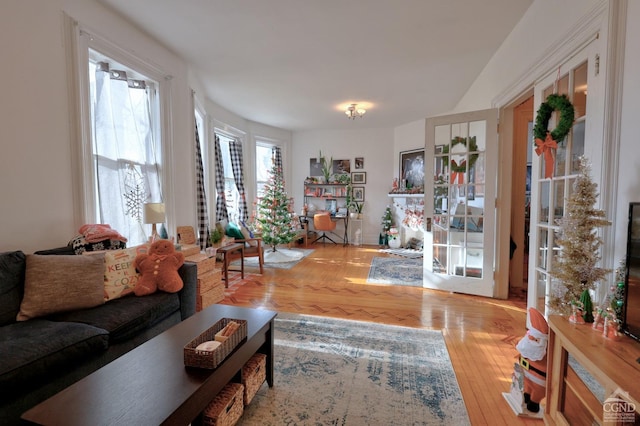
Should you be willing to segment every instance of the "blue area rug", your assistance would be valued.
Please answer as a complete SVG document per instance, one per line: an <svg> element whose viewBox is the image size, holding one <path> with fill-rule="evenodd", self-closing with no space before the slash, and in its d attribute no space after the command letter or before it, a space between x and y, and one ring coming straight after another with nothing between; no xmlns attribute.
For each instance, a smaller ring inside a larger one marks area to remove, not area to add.
<svg viewBox="0 0 640 426"><path fill-rule="evenodd" d="M303 315L279 314L275 321L275 338L274 387L270 388L264 383L238 423L244 425L470 425L467 412L441 331L383 325Z"/></svg>
<svg viewBox="0 0 640 426"><path fill-rule="evenodd" d="M399 259L394 257L374 257L372 260L367 281L367 283L376 283L423 287L423 258L417 258L413 259L407 258L403 258Z"/></svg>

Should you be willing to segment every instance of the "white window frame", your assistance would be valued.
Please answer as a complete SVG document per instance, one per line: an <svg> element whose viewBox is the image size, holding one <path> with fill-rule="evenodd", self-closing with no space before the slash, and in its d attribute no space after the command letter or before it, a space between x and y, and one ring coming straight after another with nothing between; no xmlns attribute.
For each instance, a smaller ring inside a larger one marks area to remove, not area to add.
<svg viewBox="0 0 640 426"><path fill-rule="evenodd" d="M254 198L258 197L258 184L263 181L258 181L257 165L258 161L257 152L258 147L262 147L269 148L279 147L281 151L282 161L284 169L285 163L286 153L283 141L257 136L255 138L255 145L253 154L254 158L253 166L253 173L254 177L253 182L253 189Z"/></svg>
<svg viewBox="0 0 640 426"><path fill-rule="evenodd" d="M214 223L217 215L216 206L217 191L215 183L215 151L214 146L216 134L223 136L230 139L237 139L241 142L243 149L243 164L245 176L245 185L246 187L247 175L247 164L251 164L246 157L246 133L229 125L216 120L214 120L213 127L213 133L208 144L209 152L207 164L210 171L209 176L209 183L211 198L209 202L211 210L210 211L211 222ZM247 198L248 208L250 209L251 204Z"/></svg>
<svg viewBox="0 0 640 426"><path fill-rule="evenodd" d="M171 229L175 229L172 190L173 175L171 167L167 167L169 159L173 158L171 123L171 77L156 66L141 59L136 55L122 48L94 32L67 15L64 16L68 50L67 60L70 64L69 82L70 98L76 98L76 119L72 126L72 133L78 143L73 144L74 183L75 197L74 201L75 221L78 226L87 223L94 223L97 217L96 207L97 203L95 168L93 159L90 96L89 65L89 48L100 53L130 69L135 70L157 82L158 110L158 119L154 124L154 137L161 151L159 170L167 218L167 226Z"/></svg>

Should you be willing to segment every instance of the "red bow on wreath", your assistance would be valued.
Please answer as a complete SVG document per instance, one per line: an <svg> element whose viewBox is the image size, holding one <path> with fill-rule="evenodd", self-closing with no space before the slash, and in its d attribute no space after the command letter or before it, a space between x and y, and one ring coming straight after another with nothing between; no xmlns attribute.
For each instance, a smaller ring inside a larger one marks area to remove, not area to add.
<svg viewBox="0 0 640 426"><path fill-rule="evenodd" d="M545 173L545 178L552 178L554 171L554 160L553 155L554 151L558 146L557 142L552 138L549 132L547 132L545 140L543 142L540 138L535 139L536 147L535 151L538 156L544 153Z"/></svg>
<svg viewBox="0 0 640 426"><path fill-rule="evenodd" d="M452 159L451 162L452 169L451 176L451 184L455 184L457 179L457 184L464 184L464 181L466 169L466 159L458 166L455 160ZM463 171L456 171L461 170Z"/></svg>

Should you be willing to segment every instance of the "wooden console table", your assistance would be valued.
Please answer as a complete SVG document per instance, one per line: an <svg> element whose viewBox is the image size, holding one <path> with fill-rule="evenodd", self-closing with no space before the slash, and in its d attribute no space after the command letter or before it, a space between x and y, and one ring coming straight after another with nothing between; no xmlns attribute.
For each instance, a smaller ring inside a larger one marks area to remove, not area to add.
<svg viewBox="0 0 640 426"><path fill-rule="evenodd" d="M626 406L632 408L634 421L622 422L617 424L638 424L640 420L640 356L640 344L625 336L621 336L616 340L604 338L601 332L592 330L590 324L582 325L571 324L564 317L551 315L548 322L550 327L549 340L547 378L547 402L545 410L545 423L553 425L557 424L564 425L605 424L606 416L617 416L623 414L616 412L620 407L613 408L605 403L612 395L634 404ZM569 364L569 355L604 389L604 400L600 400Z"/></svg>
<svg viewBox="0 0 640 426"><path fill-rule="evenodd" d="M212 305L134 349L24 413L21 418L28 424L71 426L100 425L195 425L202 423L202 411L230 380L238 376L245 363L257 352L266 354L266 379L269 386L273 387L274 339L274 321L276 312L223 305ZM242 319L247 321L247 338L214 370L185 367L183 346L222 318Z"/></svg>

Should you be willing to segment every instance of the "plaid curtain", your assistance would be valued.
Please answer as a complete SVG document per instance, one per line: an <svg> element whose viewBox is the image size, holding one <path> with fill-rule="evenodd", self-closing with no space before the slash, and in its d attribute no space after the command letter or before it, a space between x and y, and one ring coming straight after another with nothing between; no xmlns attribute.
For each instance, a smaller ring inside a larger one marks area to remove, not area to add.
<svg viewBox="0 0 640 426"><path fill-rule="evenodd" d="M225 184L223 162L219 137L215 134L215 159L216 177L215 181L216 187L216 221L228 220L228 215L226 207L225 192Z"/></svg>
<svg viewBox="0 0 640 426"><path fill-rule="evenodd" d="M272 151L272 156L276 169L281 176L282 177L283 176L282 161L281 148L278 146L273 146Z"/></svg>
<svg viewBox="0 0 640 426"><path fill-rule="evenodd" d="M197 224L199 232L201 249L206 248L209 244L209 232L208 215L206 193L205 188L203 164L199 136L197 121L195 127L196 155L196 178L197 200Z"/></svg>
<svg viewBox="0 0 640 426"><path fill-rule="evenodd" d="M230 151L230 155L234 177L235 184L239 194L239 218L243 221L248 221L248 211L244 185L242 148L242 144L238 139L234 139L229 145Z"/></svg>

